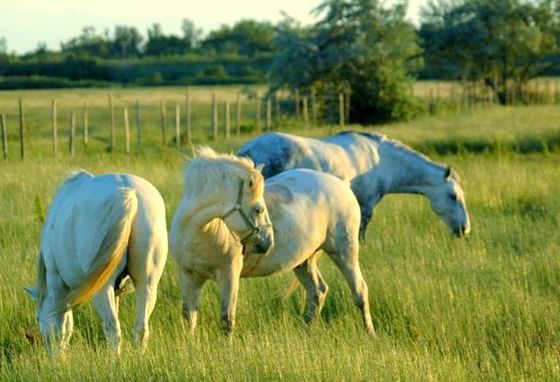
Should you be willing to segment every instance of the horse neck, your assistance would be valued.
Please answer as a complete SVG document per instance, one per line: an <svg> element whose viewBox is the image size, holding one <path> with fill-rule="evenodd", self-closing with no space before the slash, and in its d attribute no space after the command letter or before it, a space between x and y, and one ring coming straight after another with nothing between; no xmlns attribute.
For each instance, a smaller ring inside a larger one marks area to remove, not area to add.
<svg viewBox="0 0 560 382"><path fill-rule="evenodd" d="M408 193L428 195L434 186L441 184L445 173L445 167L432 161L423 155L406 147L401 147L391 143L385 143L379 146L380 158L380 169L379 173L382 174L384 194L389 193Z"/></svg>
<svg viewBox="0 0 560 382"><path fill-rule="evenodd" d="M200 233L207 232L209 228L213 228L212 224L218 224L215 220L223 215L224 206L220 204L222 203L208 202L200 206L200 205L195 208L187 208L183 214L182 219L182 225L184 228L183 235L184 235L192 240L197 238ZM185 201L185 205L189 205L189 201Z"/></svg>

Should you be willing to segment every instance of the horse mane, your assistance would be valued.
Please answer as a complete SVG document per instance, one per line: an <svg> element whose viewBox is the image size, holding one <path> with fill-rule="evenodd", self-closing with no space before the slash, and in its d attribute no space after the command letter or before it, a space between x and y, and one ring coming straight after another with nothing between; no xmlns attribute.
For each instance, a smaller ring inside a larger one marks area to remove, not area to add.
<svg viewBox="0 0 560 382"><path fill-rule="evenodd" d="M198 146L195 150L195 155L193 159L189 161L185 167L183 174L183 179L185 191L185 196L192 197L209 193L216 193L216 184L231 184L242 179L248 178L254 181L254 187L264 187L264 181L261 175L255 168L253 161L249 158L236 156L232 154L218 153L208 146Z"/></svg>
<svg viewBox="0 0 560 382"><path fill-rule="evenodd" d="M354 133L364 137L373 141L379 146L385 145L392 148L409 157L419 160L425 164L440 171L446 172L449 166L435 162L422 153L413 149L405 144L397 140L389 138L385 135L377 132L369 132L361 131L357 132L349 131L339 133L342 134ZM460 181L460 178L456 171L450 171L450 177L458 182Z"/></svg>

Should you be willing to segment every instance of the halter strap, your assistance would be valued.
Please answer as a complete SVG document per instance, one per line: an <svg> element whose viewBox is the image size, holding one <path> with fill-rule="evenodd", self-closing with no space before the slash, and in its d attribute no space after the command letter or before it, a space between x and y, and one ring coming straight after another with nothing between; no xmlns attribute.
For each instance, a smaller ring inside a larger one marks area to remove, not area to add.
<svg viewBox="0 0 560 382"><path fill-rule="evenodd" d="M271 224L266 224L259 226L255 225L249 218L245 212L243 211L241 201L242 203L244 181L240 179L237 200L235 205L227 212L220 218L225 221L227 218L236 212L238 212L244 221L247 226L251 228L251 232L246 236L240 239L239 235L230 229L231 233L238 239L241 244L243 244L250 238L254 235L271 226Z"/></svg>

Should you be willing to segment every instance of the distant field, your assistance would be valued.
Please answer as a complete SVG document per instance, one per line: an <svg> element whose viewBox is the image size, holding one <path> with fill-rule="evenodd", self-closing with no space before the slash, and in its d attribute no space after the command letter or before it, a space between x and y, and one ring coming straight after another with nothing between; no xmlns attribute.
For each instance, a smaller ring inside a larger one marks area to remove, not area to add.
<svg viewBox="0 0 560 382"><path fill-rule="evenodd" d="M437 380L441 381L506 380L560 380L560 242L558 234L560 223L560 153L553 138L559 135L560 108L551 106L477 108L460 113L441 114L406 123L377 126L376 129L428 153L436 159L453 165L461 175L472 221L472 234L464 240L453 239L422 197L414 196L389 196L380 203L361 253L361 263L368 286L378 338L365 338L358 313L341 276L325 257L320 264L331 290L320 322L308 329L301 320L302 291L284 299L280 296L293 277L289 274L242 281L234 344L229 346L219 332L217 290L212 283L204 291L197 334L192 338L181 319L177 268L170 257L151 324L152 332L148 351L143 355L131 348L131 330L134 319L134 296L123 297L120 317L125 342L122 356L116 360L106 348L99 320L90 305L76 309L74 335L66 358L51 364L41 345L32 345L25 339L25 331L36 331L33 304L20 288L33 282L41 222L56 188L70 170L82 167L96 173L114 171L135 173L152 181L165 197L169 222L180 199L182 161L171 143L163 149L158 145L158 116L153 116L152 149L130 156L105 153L104 126L99 122L99 143L85 150L82 146L73 160L63 151L58 159L50 158L48 101L36 100L38 92L24 95L30 104L38 101L47 120L35 124L34 154L24 161L16 159L17 145L13 143L10 161L0 161L0 328L0 380L300 380ZM226 151L236 150L254 131L241 136L212 144L202 134L196 139ZM339 130L333 126L304 130L293 126L291 130L316 137ZM516 150L516 143L532 140L545 143L540 150L528 151ZM491 142L482 152L464 148L468 142ZM0 92L0 110L13 98ZM100 92L97 101L100 109L105 107L106 93ZM141 91L147 98L166 90ZM71 91L59 97L72 103ZM442 150L456 143L460 150ZM182 89L176 89L175 97L182 100ZM47 91L45 98L50 99L55 94Z"/></svg>

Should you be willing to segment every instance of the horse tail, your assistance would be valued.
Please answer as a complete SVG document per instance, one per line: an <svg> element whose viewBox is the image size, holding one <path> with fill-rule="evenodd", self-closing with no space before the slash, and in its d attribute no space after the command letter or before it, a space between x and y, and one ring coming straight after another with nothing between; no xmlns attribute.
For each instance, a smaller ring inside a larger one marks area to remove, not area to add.
<svg viewBox="0 0 560 382"><path fill-rule="evenodd" d="M135 190L128 188L121 188L119 200L114 202L116 205L111 208L107 217L107 221L112 222L106 228L105 234L88 272L85 276L83 282L58 303L56 311L60 312L67 311L78 305L85 303L91 299L108 281L121 261L128 246L132 223L136 215L138 207L138 202Z"/></svg>

